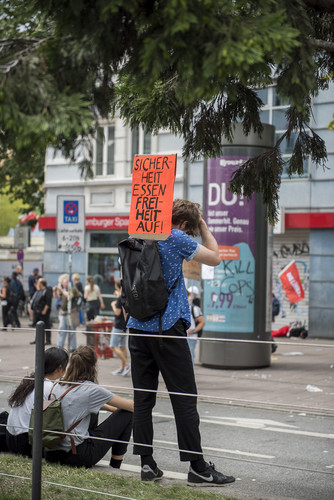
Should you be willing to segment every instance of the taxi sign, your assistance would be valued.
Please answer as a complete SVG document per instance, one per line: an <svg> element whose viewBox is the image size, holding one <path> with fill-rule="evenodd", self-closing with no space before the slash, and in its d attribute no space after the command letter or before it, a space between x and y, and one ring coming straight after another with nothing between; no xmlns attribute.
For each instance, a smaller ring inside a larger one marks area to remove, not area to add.
<svg viewBox="0 0 334 500"><path fill-rule="evenodd" d="M84 251L85 243L85 211L84 209L85 197L83 196L65 195L57 195L57 251L70 252L79 252Z"/></svg>

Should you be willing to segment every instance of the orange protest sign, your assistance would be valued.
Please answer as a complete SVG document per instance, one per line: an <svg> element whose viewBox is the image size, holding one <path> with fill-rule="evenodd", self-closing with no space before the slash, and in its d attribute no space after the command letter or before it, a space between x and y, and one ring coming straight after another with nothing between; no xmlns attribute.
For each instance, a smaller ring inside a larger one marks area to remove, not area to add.
<svg viewBox="0 0 334 500"><path fill-rule="evenodd" d="M171 155L157 155L135 156L133 164L133 172L129 226L128 231L130 236L140 238L162 240L166 239L171 233L171 227L173 196L174 183L175 179L177 154Z"/></svg>

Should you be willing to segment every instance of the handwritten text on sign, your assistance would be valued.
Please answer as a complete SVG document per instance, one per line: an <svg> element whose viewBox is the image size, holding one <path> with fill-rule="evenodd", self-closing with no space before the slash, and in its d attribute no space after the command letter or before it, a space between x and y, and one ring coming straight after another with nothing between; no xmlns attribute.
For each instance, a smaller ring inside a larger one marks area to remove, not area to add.
<svg viewBox="0 0 334 500"><path fill-rule="evenodd" d="M174 184L176 167L176 155L153 155L149 156L135 156L133 164L133 175L129 224L129 235L137 237L142 237L156 239L165 239L170 235Z"/></svg>

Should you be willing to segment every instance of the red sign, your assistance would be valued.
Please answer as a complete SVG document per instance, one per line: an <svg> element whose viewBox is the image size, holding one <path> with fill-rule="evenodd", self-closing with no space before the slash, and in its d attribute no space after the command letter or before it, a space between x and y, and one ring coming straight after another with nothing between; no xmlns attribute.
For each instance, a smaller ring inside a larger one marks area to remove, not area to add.
<svg viewBox="0 0 334 500"><path fill-rule="evenodd" d="M85 221L85 228L93 230L100 229L112 230L117 229L122 229L127 230L129 221L129 216L119 215L121 216L86 216ZM39 226L41 230L51 230L56 229L56 217L52 216L44 216L39 218Z"/></svg>
<svg viewBox="0 0 334 500"><path fill-rule="evenodd" d="M171 233L171 226L174 184L175 179L177 155L157 155L135 156L133 164L133 172L129 226L128 232L130 236L148 238L159 240L165 240Z"/></svg>
<svg viewBox="0 0 334 500"><path fill-rule="evenodd" d="M129 222L129 217L127 216L86 216L85 223L85 228L88 229L127 229Z"/></svg>
<svg viewBox="0 0 334 500"><path fill-rule="evenodd" d="M292 304L296 303L300 301L304 298L304 290L303 290L299 274L298 269L294 260L293 260L280 272L279 277L286 295L290 302Z"/></svg>

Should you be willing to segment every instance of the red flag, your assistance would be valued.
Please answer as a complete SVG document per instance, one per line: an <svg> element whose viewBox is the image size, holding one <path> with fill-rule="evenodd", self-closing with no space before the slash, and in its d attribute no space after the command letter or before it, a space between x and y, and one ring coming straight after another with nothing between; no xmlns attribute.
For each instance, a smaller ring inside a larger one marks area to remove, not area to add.
<svg viewBox="0 0 334 500"><path fill-rule="evenodd" d="M294 260L293 260L280 272L279 277L287 297L292 304L296 303L300 301L304 298L304 290L303 290L299 274L298 269Z"/></svg>

